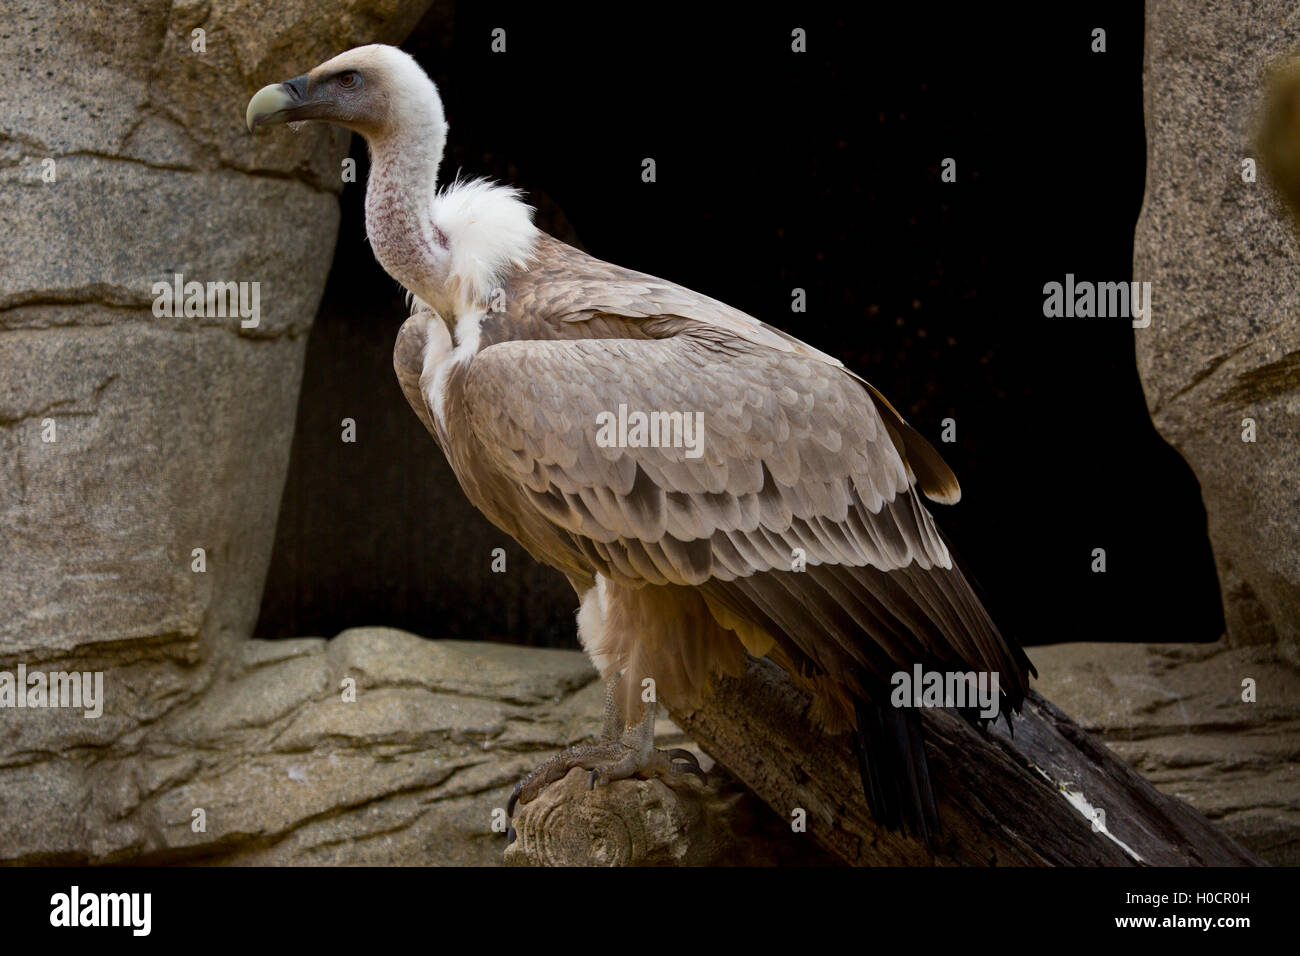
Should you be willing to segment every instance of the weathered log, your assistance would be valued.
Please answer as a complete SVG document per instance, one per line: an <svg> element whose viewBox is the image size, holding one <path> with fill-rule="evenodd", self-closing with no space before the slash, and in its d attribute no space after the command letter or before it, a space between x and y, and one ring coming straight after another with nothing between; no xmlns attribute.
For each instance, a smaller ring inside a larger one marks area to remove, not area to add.
<svg viewBox="0 0 1300 956"><path fill-rule="evenodd" d="M819 735L808 720L809 698L769 661L750 660L744 678L721 680L713 697L698 711L670 710L677 725L778 814L774 830L730 818L735 786L724 773L707 792L694 785L673 791L659 781L626 780L588 791L585 771L575 770L522 810L516 820L520 840L506 852L506 862L518 865L679 865L760 862L818 863L838 860L855 865L1258 865L1262 862L1187 805L1159 791L1037 693L1030 693L1022 714L983 732L947 710L926 709L923 719L942 827L932 855L920 842L878 826L867 808L849 738ZM768 843L771 852L754 854L754 840Z"/></svg>
<svg viewBox="0 0 1300 956"><path fill-rule="evenodd" d="M1260 861L1187 805L1160 792L1036 692L1030 694L1020 715L983 733L946 709L926 709L923 720L942 829L932 856L919 841L881 828L869 814L849 739L816 733L807 717L809 700L778 667L765 660L750 660L744 678L721 680L712 698L697 711L670 710L675 722L782 817L794 823L805 813L808 837L838 858L855 865L1262 865Z"/></svg>

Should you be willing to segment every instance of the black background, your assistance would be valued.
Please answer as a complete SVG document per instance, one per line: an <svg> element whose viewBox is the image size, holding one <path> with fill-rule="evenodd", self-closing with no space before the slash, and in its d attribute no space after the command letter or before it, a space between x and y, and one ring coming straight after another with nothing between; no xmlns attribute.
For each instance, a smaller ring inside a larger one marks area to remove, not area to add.
<svg viewBox="0 0 1300 956"><path fill-rule="evenodd" d="M1072 273L1080 280L1128 281L1144 176L1140 3L1070 9L908 8L847 14L805 3L724 13L694 5L627 8L495 4L436 8L406 45L440 86L452 131L442 177L485 174L521 186L543 210L542 222L601 258L667 278L737 306L839 357L883 391L944 456L963 484L961 505L931 508L979 580L995 618L1025 645L1070 641L1208 641L1222 635L1222 611L1196 478L1151 427L1135 368L1133 330L1125 319L1045 319L1042 286ZM311 341L290 475L258 635L329 634L355 624L390 624L426 634L573 646L573 594L557 575L521 569L511 585L490 580L486 550L509 542L474 514L395 386L389 356L404 312L398 292L364 247L360 183L347 187L334 272ZM350 413L375 437L363 456L338 441L338 419ZM956 159L957 183L939 180L944 157ZM791 290L806 289L807 312L791 313ZM807 54L790 51L795 27L807 30ZM1093 28L1106 29L1106 53L1091 52ZM506 29L506 54L489 49L496 27ZM1093 548L1106 549L1107 572L1092 572ZM956 443L938 441L947 417L956 420ZM656 161L657 183L640 179L645 157Z"/></svg>
<svg viewBox="0 0 1300 956"><path fill-rule="evenodd" d="M900 939L922 950L975 948L1003 938L1023 947L1065 936L1080 946L1157 938L1185 948L1192 937L1226 943L1275 938L1283 931L1294 899L1292 872L1285 868L1075 868L867 868L821 871L800 867L727 869L727 888L738 898L772 900L758 915L738 908L723 914L698 902L718 897L718 872L707 868L631 869L612 874L588 868L554 869L545 881L529 880L527 869L461 868L449 879L413 879L405 868L296 867L289 879L279 867L96 868L0 868L0 888L6 902L6 943L16 951L23 942L54 950L70 945L130 947L192 945L196 927L211 944L243 949L253 939L274 945L334 949L343 940L371 941L377 932L422 934L438 940L469 924L488 927L477 935L488 942L524 940L557 924L557 912L618 925L619 914L574 901L606 899L614 886L624 899L662 898L650 918L669 923L678 937L705 939L725 931L728 943L742 950L772 948L773 939L821 933L860 938L865 948ZM52 897L76 884L80 893L151 892L151 936L135 938L128 928L51 928ZM1116 927L1115 918L1122 917L1248 917L1251 927L1167 930ZM1250 898L1241 902L1152 906L1128 902L1130 895L1165 895L1236 893ZM238 902L217 918L195 902Z"/></svg>

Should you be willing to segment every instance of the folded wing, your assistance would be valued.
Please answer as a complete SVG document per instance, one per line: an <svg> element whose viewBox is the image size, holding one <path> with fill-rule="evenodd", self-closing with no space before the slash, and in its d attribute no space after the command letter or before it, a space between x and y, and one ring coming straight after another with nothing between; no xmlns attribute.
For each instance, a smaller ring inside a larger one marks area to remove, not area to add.
<svg viewBox="0 0 1300 956"><path fill-rule="evenodd" d="M624 584L701 587L721 622L747 634L750 649L768 639L779 662L812 681L825 679L844 689L841 727L854 723L852 698L879 698L892 673L916 664L949 669L999 671L1002 690L1017 707L1025 691L1027 660L997 632L918 497L897 424L886 420L869 388L833 363L800 352L769 347L711 325L660 338L503 342L476 354L466 375L465 398L473 430L497 466L520 484L531 506L567 532L602 574ZM659 415L644 433L636 432L636 415Z"/></svg>

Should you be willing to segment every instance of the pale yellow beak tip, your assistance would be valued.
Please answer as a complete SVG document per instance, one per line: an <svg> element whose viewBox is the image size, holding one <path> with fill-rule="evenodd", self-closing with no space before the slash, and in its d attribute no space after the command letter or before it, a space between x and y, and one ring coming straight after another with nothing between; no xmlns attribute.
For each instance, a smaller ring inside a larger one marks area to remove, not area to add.
<svg viewBox="0 0 1300 956"><path fill-rule="evenodd" d="M250 133L254 131L257 125L262 121L287 108L292 105L293 100L284 89L282 84L272 84L263 87L250 99L246 111L246 123Z"/></svg>

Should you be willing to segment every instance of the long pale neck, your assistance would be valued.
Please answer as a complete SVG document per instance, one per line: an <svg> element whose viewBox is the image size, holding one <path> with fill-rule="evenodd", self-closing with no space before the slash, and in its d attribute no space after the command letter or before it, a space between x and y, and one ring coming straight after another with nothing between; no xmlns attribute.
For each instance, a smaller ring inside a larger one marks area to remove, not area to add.
<svg viewBox="0 0 1300 956"><path fill-rule="evenodd" d="M366 231L374 254L387 273L427 303L438 299L449 268L448 241L431 220L437 185L437 174L445 142L445 126L439 109L412 122L395 124L401 133L370 138L371 168L367 185L365 204Z"/></svg>

